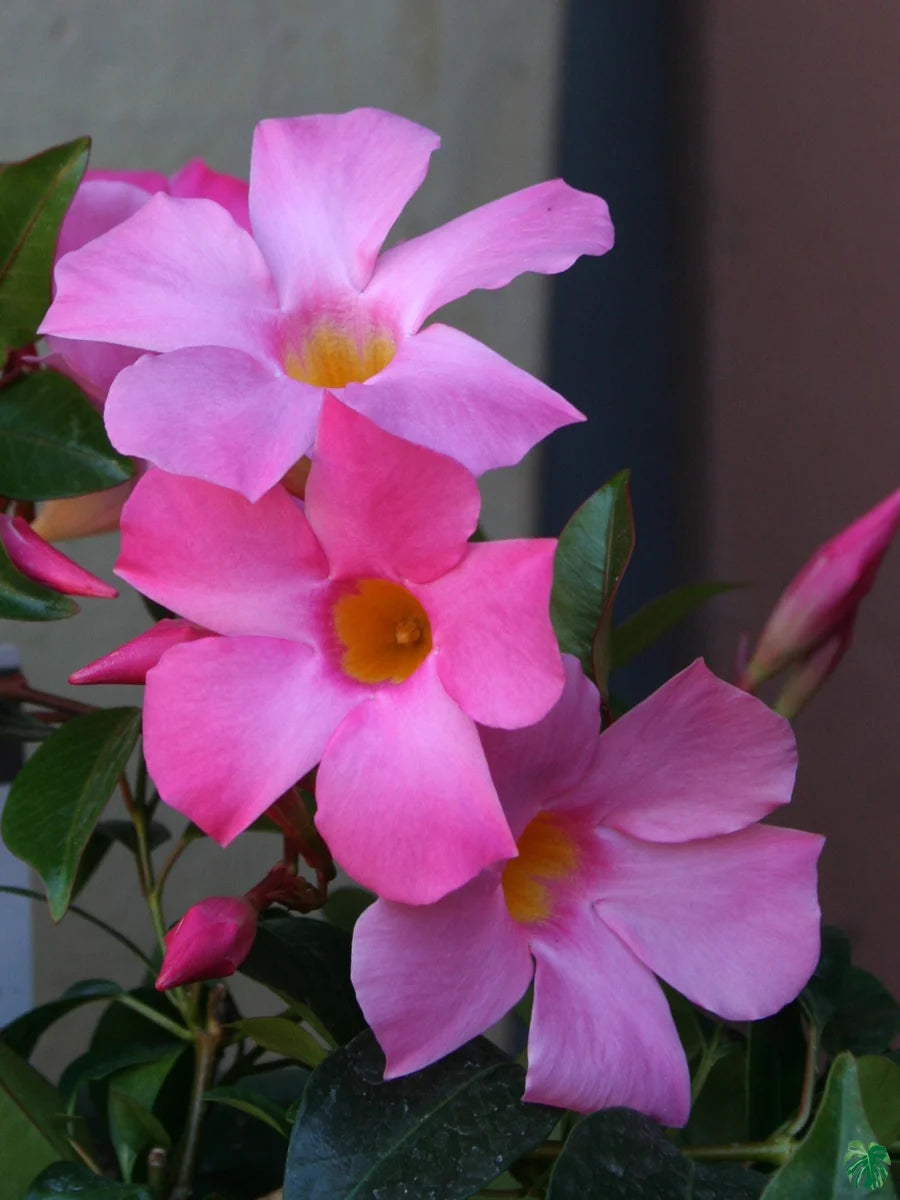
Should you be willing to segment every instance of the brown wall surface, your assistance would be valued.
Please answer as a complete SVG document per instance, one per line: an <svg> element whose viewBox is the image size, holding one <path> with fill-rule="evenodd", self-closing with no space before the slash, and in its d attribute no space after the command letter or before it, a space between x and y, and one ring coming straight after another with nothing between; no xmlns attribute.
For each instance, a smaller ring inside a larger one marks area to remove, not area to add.
<svg viewBox="0 0 900 1200"><path fill-rule="evenodd" d="M684 300L699 321L704 427L691 457L701 448L706 473L707 577L752 580L757 584L711 609L713 665L728 675L737 638L743 629L756 635L778 593L815 547L900 484L900 233L900 5L894 0L714 0L686 5L682 41L695 87L684 126L702 141L684 148L694 176L681 224L696 200L698 228L685 230L698 261L683 274L694 286ZM900 991L898 860L900 856L900 721L896 697L900 673L900 548L895 546L860 614L854 646L832 680L796 722L801 761L795 801L783 822L828 834L822 867L824 913L854 936L857 959Z"/></svg>

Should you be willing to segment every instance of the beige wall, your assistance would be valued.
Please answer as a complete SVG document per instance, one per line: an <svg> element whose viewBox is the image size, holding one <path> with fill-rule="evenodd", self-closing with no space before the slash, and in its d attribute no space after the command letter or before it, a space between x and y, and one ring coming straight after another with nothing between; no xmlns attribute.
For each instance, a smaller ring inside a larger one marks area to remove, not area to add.
<svg viewBox="0 0 900 1200"><path fill-rule="evenodd" d="M356 0L154 0L146 4L116 4L103 0L43 0L38 4L15 0L0 9L1 157L15 158L86 131L94 136L96 165L171 170L193 155L203 155L215 168L246 175L252 126L263 116L344 110L359 105L377 105L402 113L441 132L445 144L400 228L408 237L504 193L551 175L556 73L561 5L540 0L382 0L374 4ZM58 690L71 670L137 632L146 622L134 595L112 603L88 602L76 623L34 627L0 623L0 640L17 640L34 685ZM530 276L501 293L483 293L454 305L450 319L528 370L541 371L545 282ZM130 961L90 928L81 928L77 941L56 935L37 913L36 986L38 1000L50 998L75 979L103 975L132 979ZM202 895L240 891L257 881L276 855L275 841L254 834L225 853L210 845L195 848L171 894L170 917ZM130 862L117 848L82 896L85 906L107 914L125 930L147 942L143 914L134 903ZM493 535L528 532L534 504L531 467L488 478L486 524ZM114 538L73 551L84 563L107 573L115 552ZM79 1022L71 1017L69 1029L46 1041L42 1058L49 1063ZM101 703L124 703L121 690L103 689Z"/></svg>
<svg viewBox="0 0 900 1200"><path fill-rule="evenodd" d="M717 579L754 579L758 586L717 605L712 627L715 664L726 673L740 631L757 631L780 589L817 545L900 484L900 217L900 111L898 107L900 8L893 0L731 0L688 5L687 38L701 92L692 109L693 196L702 230L685 228L698 253L693 276L704 351L705 456L710 534L707 572ZM894 547L872 596L863 604L854 647L831 683L796 722L801 758L796 801L788 821L829 835L822 871L825 915L856 936L860 961L900 986L896 883L900 858L900 726L896 696L900 672L900 548Z"/></svg>

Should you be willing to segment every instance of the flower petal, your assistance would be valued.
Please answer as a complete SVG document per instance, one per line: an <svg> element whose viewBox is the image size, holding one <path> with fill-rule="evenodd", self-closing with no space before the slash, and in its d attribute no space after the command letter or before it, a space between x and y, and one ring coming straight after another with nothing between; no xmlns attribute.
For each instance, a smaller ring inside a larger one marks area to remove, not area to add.
<svg viewBox="0 0 900 1200"><path fill-rule="evenodd" d="M197 345L228 346L248 352L274 350L278 303L266 265L253 241L217 203L200 199L176 199L159 192L130 218L59 261L55 271L56 294L39 332L84 340L100 340L157 352Z"/></svg>
<svg viewBox="0 0 900 1200"><path fill-rule="evenodd" d="M131 216L148 202L152 190L134 181L99 179L89 175L79 186L61 226L55 254L57 260L103 234Z"/></svg>
<svg viewBox="0 0 900 1200"><path fill-rule="evenodd" d="M385 1079L394 1078L416 1071L445 1056L501 1019L526 991L534 969L524 930L511 919L495 874L486 873L432 905L408 906L379 900L362 914L354 930L351 974L358 1001L386 1056Z"/></svg>
<svg viewBox="0 0 900 1200"><path fill-rule="evenodd" d="M797 995L815 968L819 953L820 913L816 895L816 864L824 839L814 834L759 825L730 835L674 845L653 844L600 830L602 891L594 906L600 918L619 935L639 959L694 1002L729 1020L755 1020L777 1011Z"/></svg>
<svg viewBox="0 0 900 1200"><path fill-rule="evenodd" d="M85 341L46 335L44 339L48 353L41 360L44 365L65 375L79 385L98 411L102 411L108 391L119 372L139 359L142 352L133 348L104 342Z"/></svg>
<svg viewBox="0 0 900 1200"><path fill-rule="evenodd" d="M81 567L72 560L45 542L22 517L0 514L0 542L14 567L29 578L65 594L114 599L118 594L117 590Z"/></svg>
<svg viewBox="0 0 900 1200"><path fill-rule="evenodd" d="M493 779L514 835L518 838L528 821L541 810L551 805L554 798L575 788L583 779L596 752L600 728L600 704L597 689L585 675L578 661L570 655L563 655L565 686L561 697L547 715L536 724L519 730L481 728L479 732Z"/></svg>
<svg viewBox="0 0 900 1200"><path fill-rule="evenodd" d="M220 633L296 638L308 635L318 617L317 591L326 572L324 559L298 504L280 487L273 489L253 505L236 492L207 483L150 470L138 483L121 516L122 548L115 571L141 592L199 625Z"/></svg>
<svg viewBox="0 0 900 1200"><path fill-rule="evenodd" d="M207 631L198 628L187 621L179 619L163 619L151 628L115 650L73 673L69 678L69 682L76 685L91 684L144 684L148 671L157 665L163 654L173 646L211 636Z"/></svg>
<svg viewBox="0 0 900 1200"><path fill-rule="evenodd" d="M714 676L699 659L608 728L602 735L593 771L598 799L597 817L605 825L636 837L659 842L675 842L733 832L757 821L790 800L796 766L796 744L789 724L759 701Z"/></svg>
<svg viewBox="0 0 900 1200"><path fill-rule="evenodd" d="M415 331L430 313L475 289L498 289L528 270L550 275L567 269L582 254L602 255L613 246L613 229L606 203L600 197L577 191L558 178L518 191L471 211L434 230L393 247L380 258L366 294L374 300L380 297L391 300L406 331Z"/></svg>
<svg viewBox="0 0 900 1200"><path fill-rule="evenodd" d="M226 845L318 762L324 744L351 704L347 693L328 688L321 679L321 663L311 646L269 638L208 638L171 648L148 674L144 716L144 736L148 768L164 801L193 821L219 843Z"/></svg>
<svg viewBox="0 0 900 1200"><path fill-rule="evenodd" d="M381 685L343 721L325 750L317 777L317 825L339 863L356 880L385 898L409 904L429 904L469 881L484 867L517 853L490 777L475 727L443 690L429 658L403 685Z"/></svg>
<svg viewBox="0 0 900 1200"><path fill-rule="evenodd" d="M476 527L480 502L476 481L462 466L448 458L388 434L332 396L325 395L312 465L305 492L306 515L328 558L333 578L372 576L431 580L457 564L466 551L467 540Z"/></svg>
<svg viewBox="0 0 900 1200"><path fill-rule="evenodd" d="M471 337L449 327L436 324L403 341L397 354L387 367L364 384L350 384L342 391L345 402L368 416L386 430L455 458L478 476L486 470L517 463L526 452L554 430L585 418L556 392Z"/></svg>
<svg viewBox="0 0 900 1200"><path fill-rule="evenodd" d="M183 198L206 198L214 201L223 207L240 227L250 233L248 186L246 181L211 169L199 156L189 161L171 177L168 190L172 196Z"/></svg>
<svg viewBox="0 0 900 1200"><path fill-rule="evenodd" d="M275 372L242 351L212 346L173 351L161 356L147 355L119 374L111 388L105 409L106 426L112 443L123 453L141 457L172 473L200 478L240 492L255 501L276 484L313 443L322 392Z"/></svg>
<svg viewBox="0 0 900 1200"><path fill-rule="evenodd" d="M262 121L255 129L251 164L250 209L254 234L272 270L283 306L288 309L336 287L361 291L370 278L374 261L386 236L406 202L424 180L431 154L441 141L432 131L393 114L368 107L344 113Z"/></svg>
<svg viewBox="0 0 900 1200"><path fill-rule="evenodd" d="M531 937L536 968L525 1099L586 1112L619 1105L634 1108L671 1127L685 1124L690 1109L690 1082L687 1064L667 1002L656 979L590 909L586 908L570 912L566 924L555 922Z"/></svg>
<svg viewBox="0 0 900 1200"><path fill-rule="evenodd" d="M549 601L556 539L525 539L470 545L463 561L453 570L416 591L431 620L440 678L445 688L467 714L480 723L509 729L533 724L548 713L563 692L564 676L560 653L549 617Z"/></svg>

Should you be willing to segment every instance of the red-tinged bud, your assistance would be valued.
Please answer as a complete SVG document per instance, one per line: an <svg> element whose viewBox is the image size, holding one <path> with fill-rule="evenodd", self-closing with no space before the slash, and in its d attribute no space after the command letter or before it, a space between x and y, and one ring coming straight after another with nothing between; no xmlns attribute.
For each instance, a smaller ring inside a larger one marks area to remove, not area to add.
<svg viewBox="0 0 900 1200"><path fill-rule="evenodd" d="M22 517L0 514L0 541L14 567L32 580L65 594L108 598L117 596L117 590L90 573L44 541Z"/></svg>
<svg viewBox="0 0 900 1200"><path fill-rule="evenodd" d="M148 671L155 667L167 650L177 645L213 635L193 625L189 621L178 619L161 619L151 628L112 652L76 671L69 678L69 682L76 685L89 684L144 684Z"/></svg>
<svg viewBox="0 0 900 1200"><path fill-rule="evenodd" d="M844 642L849 641L849 629L861 601L873 585L879 568L900 522L900 493L899 489L821 547L788 586L773 609L742 678L741 685L750 691L785 667L808 659L813 652L843 631Z"/></svg>
<svg viewBox="0 0 900 1200"><path fill-rule="evenodd" d="M844 624L805 658L791 668L784 686L773 706L774 710L791 721L819 689L834 670L848 649L852 639L854 621L851 615Z"/></svg>
<svg viewBox="0 0 900 1200"><path fill-rule="evenodd" d="M165 936L166 953L155 987L161 991L192 982L230 976L248 955L255 939L258 908L244 897L215 897L206 899L191 907L182 918Z"/></svg>

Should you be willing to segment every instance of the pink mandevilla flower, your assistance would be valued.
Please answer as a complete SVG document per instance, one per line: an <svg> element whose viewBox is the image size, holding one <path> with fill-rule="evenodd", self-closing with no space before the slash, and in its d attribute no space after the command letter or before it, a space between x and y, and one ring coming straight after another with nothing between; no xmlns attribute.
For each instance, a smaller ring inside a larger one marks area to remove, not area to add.
<svg viewBox="0 0 900 1200"><path fill-rule="evenodd" d="M789 725L755 699L713 677L699 660L600 735L598 692L568 657L566 689L556 708L535 727L515 732L482 731L489 763L518 845L518 855L432 905L414 907L378 900L359 920L354 935L352 976L361 1007L386 1054L387 1078L422 1069L501 1018L535 981L525 1098L584 1111L618 1105L636 1108L672 1126L685 1123L690 1106L690 1075L667 1002L654 973L705 1009L734 1020L755 1019L774 1012L796 995L815 967L820 940L815 868L822 837L755 823L791 797L796 749Z"/></svg>
<svg viewBox="0 0 900 1200"><path fill-rule="evenodd" d="M156 192L178 197L206 198L221 205L242 228L249 229L248 190L247 182L212 171L200 158L189 161L171 177L147 171L89 171L78 189L61 228L56 251L57 260L97 238L140 210ZM71 339L47 335L45 364L73 379L101 411L116 374L142 357L142 351L108 342ZM132 481L104 491L76 498L52 500L42 505L33 525L39 534L51 540L85 536L117 529L122 506L133 487Z"/></svg>
<svg viewBox="0 0 900 1200"><path fill-rule="evenodd" d="M482 867L514 854L515 846L488 770L475 722L507 729L532 724L550 710L562 691L564 670L548 616L554 539L470 544L480 505L475 479L458 462L388 434L331 396L326 398L303 505L279 485L253 505L234 491L152 470L139 482L123 513L119 575L189 621L137 640L109 659L110 679L146 671L145 742L148 765L163 798L223 844L233 838L318 762L316 822L341 866L380 894L415 904L434 900L473 877ZM108 663L104 659L72 677L75 682L102 682Z"/></svg>
<svg viewBox="0 0 900 1200"><path fill-rule="evenodd" d="M120 226L59 261L56 296L41 331L74 339L104 340L158 352L120 373L111 389L105 416L110 437L120 451L147 459L170 472L208 479L257 499L283 476L312 444L325 388L391 432L454 457L476 473L514 462L545 435L581 417L560 395L467 335L441 324L421 325L435 310L476 288L501 288L522 272L558 273L582 254L604 254L613 243L607 204L556 179L516 192L378 254L402 208L421 183L439 138L427 129L385 111L363 108L349 113L263 121L255 130L250 177L251 236L211 202L158 195Z"/></svg>
<svg viewBox="0 0 900 1200"><path fill-rule="evenodd" d="M900 493L898 489L818 549L784 591L771 613L745 672L744 685L754 687L789 664L804 660L815 651L822 650L796 687L797 694L808 695L837 664L849 644L858 605L873 586L879 568L900 523Z"/></svg>
<svg viewBox="0 0 900 1200"><path fill-rule="evenodd" d="M231 976L251 950L256 933L258 910L246 897L209 897L192 906L181 919L165 936L165 954L155 986L160 991L201 980Z"/></svg>

